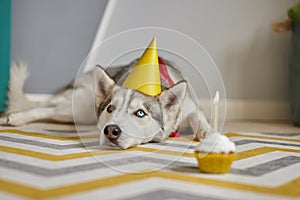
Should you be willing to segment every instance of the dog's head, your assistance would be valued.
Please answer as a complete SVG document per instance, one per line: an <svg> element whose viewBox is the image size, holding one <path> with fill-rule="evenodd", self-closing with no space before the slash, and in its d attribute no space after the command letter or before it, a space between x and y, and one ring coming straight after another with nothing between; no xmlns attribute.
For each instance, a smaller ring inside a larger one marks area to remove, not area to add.
<svg viewBox="0 0 300 200"><path fill-rule="evenodd" d="M161 94L155 97L146 95L134 90L128 89L117 85L114 81L101 67L97 66L94 71L95 93L95 100L98 123L98 127L100 131L100 145L119 147L119 148L126 149L133 146L151 141L162 141L167 138L170 133L171 132L176 130L181 120L181 104L185 96L187 85L185 81L180 82L169 89L163 90Z"/></svg>

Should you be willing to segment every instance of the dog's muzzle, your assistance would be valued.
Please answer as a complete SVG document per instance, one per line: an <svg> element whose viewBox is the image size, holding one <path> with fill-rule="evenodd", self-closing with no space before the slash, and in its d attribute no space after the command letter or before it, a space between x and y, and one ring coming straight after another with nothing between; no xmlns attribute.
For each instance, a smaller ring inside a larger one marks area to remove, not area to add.
<svg viewBox="0 0 300 200"><path fill-rule="evenodd" d="M104 129L104 133L107 138L111 141L114 142L112 141L116 141L119 137L121 135L122 131L117 125L107 125Z"/></svg>

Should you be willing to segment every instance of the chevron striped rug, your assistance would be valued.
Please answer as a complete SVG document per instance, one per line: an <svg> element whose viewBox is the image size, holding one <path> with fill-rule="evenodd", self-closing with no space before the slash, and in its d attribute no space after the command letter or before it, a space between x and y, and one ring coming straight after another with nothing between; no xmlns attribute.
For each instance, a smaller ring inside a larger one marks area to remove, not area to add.
<svg viewBox="0 0 300 200"><path fill-rule="evenodd" d="M177 199L195 200L204 199L212 200L221 199L294 199L300 199L300 134L245 133L226 133L237 146L237 153L230 173L222 175L203 174L198 171L196 159L193 154L193 150L197 143L185 138L171 138L164 143L150 143L126 150L102 150L97 147L98 142L96 133L83 131L79 135L73 130L54 129L50 130L41 128L32 130L28 128L16 129L6 129L2 128L0 132L0 199L105 199L132 200Z"/></svg>

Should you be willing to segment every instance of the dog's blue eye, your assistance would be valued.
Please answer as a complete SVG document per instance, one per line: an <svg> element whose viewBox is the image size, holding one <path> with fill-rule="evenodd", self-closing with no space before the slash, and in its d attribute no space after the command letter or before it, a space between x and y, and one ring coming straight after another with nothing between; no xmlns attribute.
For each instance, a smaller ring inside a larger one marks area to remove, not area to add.
<svg viewBox="0 0 300 200"><path fill-rule="evenodd" d="M135 115L140 118L144 117L146 114L143 110L139 110L137 111L136 111Z"/></svg>

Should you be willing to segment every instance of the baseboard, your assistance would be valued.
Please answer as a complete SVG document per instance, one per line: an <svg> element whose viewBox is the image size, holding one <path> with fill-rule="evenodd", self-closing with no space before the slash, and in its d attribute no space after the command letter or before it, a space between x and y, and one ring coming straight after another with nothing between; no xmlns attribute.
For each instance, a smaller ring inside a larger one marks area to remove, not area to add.
<svg viewBox="0 0 300 200"><path fill-rule="evenodd" d="M245 100L227 99L226 104L226 120L291 120L291 112L289 102L285 101L280 101L258 100ZM206 116L210 116L211 100L199 100L199 104L203 110Z"/></svg>
<svg viewBox="0 0 300 200"><path fill-rule="evenodd" d="M289 102L285 101L277 101L255 100L245 100L227 99L226 104L226 120L291 120L291 114ZM210 111L211 107L211 100L205 99L200 99L199 104L203 110L206 116L210 116L211 115ZM53 95L45 94L26 94L31 100L38 101L45 100L51 97Z"/></svg>

